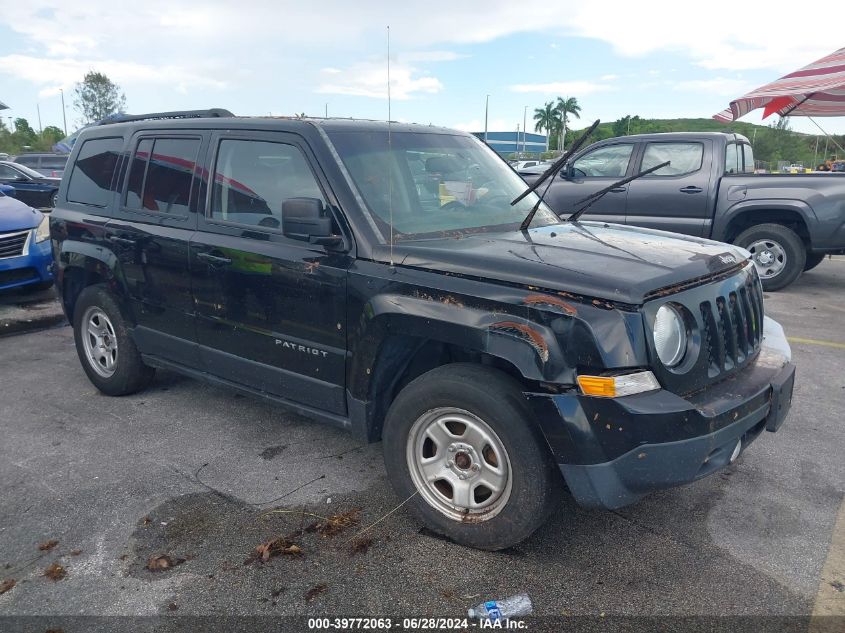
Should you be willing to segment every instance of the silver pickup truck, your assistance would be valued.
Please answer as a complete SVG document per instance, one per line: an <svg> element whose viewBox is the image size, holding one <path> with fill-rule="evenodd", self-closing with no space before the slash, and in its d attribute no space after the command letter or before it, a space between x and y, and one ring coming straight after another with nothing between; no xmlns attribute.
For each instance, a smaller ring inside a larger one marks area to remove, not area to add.
<svg viewBox="0 0 845 633"><path fill-rule="evenodd" d="M636 135L607 139L592 145L573 157L554 180L544 200L560 215L572 214L576 202L618 180L670 160L669 166L613 190L592 205L583 217L587 219L666 230L740 245L751 252L765 290L774 291L791 284L802 272L818 265L826 254L845 254L845 174L755 174L752 146L742 134L713 133L673 133ZM542 172L542 165L518 172L531 184Z"/></svg>

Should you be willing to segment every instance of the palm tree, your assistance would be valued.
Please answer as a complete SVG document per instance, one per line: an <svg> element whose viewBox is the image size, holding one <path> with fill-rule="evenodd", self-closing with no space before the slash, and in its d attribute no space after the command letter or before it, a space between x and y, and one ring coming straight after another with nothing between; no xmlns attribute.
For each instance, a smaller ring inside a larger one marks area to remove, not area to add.
<svg viewBox="0 0 845 633"><path fill-rule="evenodd" d="M535 131L540 132L546 129L546 150L548 153L549 147L549 140L557 124L557 120L558 114L553 102L548 102L541 108L535 108L533 118L535 122Z"/></svg>
<svg viewBox="0 0 845 633"><path fill-rule="evenodd" d="M562 151L566 132L568 120L570 114L576 118L580 119L580 114L581 108L578 103L577 98L573 97L566 98L558 97L556 107L555 106L560 124L560 140L557 147Z"/></svg>

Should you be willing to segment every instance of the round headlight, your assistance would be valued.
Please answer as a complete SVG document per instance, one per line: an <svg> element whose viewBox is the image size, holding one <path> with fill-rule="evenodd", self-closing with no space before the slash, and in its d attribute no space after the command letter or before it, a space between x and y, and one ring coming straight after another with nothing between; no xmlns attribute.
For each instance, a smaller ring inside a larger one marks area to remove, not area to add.
<svg viewBox="0 0 845 633"><path fill-rule="evenodd" d="M686 330L682 316L677 309L667 303L659 308L655 317L653 334L656 351L661 362L668 367L674 367L682 361L687 347L687 339Z"/></svg>

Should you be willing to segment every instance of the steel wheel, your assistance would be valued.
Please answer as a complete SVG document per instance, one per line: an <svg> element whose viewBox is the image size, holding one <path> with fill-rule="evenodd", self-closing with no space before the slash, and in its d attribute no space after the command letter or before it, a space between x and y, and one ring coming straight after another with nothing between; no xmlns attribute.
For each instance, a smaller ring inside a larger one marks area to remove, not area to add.
<svg viewBox="0 0 845 633"><path fill-rule="evenodd" d="M511 464L503 443L489 425L472 413L458 408L445 407L427 411L415 421L408 436L406 454L409 471L415 487L426 502L445 516L456 521L483 521L495 517L507 503L512 489Z"/></svg>
<svg viewBox="0 0 845 633"><path fill-rule="evenodd" d="M107 315L99 307L91 306L85 312L82 319L83 330L82 338L85 354L90 367L99 375L105 378L111 377L116 370L118 355L117 338L114 327Z"/></svg>
<svg viewBox="0 0 845 633"><path fill-rule="evenodd" d="M783 247L778 243L769 239L762 239L753 242L746 247L748 251L752 254L752 259L757 269L759 276L763 279L769 279L777 276L782 273L787 264L787 256Z"/></svg>

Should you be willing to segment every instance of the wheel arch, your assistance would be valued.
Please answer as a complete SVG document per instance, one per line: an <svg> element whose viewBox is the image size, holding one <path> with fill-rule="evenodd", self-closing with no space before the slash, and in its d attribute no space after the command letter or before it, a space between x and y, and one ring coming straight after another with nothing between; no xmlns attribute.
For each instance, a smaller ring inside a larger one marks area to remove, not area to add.
<svg viewBox="0 0 845 633"><path fill-rule="evenodd" d="M760 224L779 224L791 229L799 236L807 249L812 248L812 234L811 227L815 222L815 217L809 207L802 203L774 203L763 205L738 205L732 209L726 220L719 239L732 244L740 234L747 229Z"/></svg>

